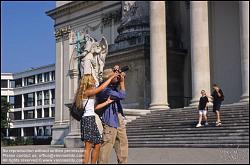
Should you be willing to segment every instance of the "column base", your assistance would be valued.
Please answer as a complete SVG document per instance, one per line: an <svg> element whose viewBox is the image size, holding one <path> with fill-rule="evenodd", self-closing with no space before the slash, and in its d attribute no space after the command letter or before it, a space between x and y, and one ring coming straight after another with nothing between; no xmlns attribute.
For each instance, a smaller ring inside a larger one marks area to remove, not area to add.
<svg viewBox="0 0 250 165"><path fill-rule="evenodd" d="M194 107L199 105L199 99L192 99L190 102L189 107Z"/></svg>
<svg viewBox="0 0 250 165"><path fill-rule="evenodd" d="M167 105L169 104L150 104L149 110L167 110L171 108Z"/></svg>
<svg viewBox="0 0 250 165"><path fill-rule="evenodd" d="M249 104L249 96L242 96L239 102L243 102L241 103L245 102L248 102Z"/></svg>
<svg viewBox="0 0 250 165"><path fill-rule="evenodd" d="M82 148L84 147L84 143L81 139L81 138L80 134L70 134L65 138L64 143L64 147L67 148Z"/></svg>
<svg viewBox="0 0 250 165"><path fill-rule="evenodd" d="M51 143L52 147L54 145L63 145L64 143L64 138L68 135L69 131L69 124L65 123L56 123L52 128L52 139Z"/></svg>

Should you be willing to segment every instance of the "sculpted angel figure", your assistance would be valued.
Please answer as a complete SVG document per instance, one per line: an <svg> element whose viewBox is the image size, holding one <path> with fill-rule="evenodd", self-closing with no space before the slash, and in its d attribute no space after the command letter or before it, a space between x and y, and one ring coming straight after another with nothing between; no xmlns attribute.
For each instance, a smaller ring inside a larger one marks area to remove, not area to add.
<svg viewBox="0 0 250 165"><path fill-rule="evenodd" d="M95 79L97 83L98 86L99 84L99 82L102 81L102 77L103 69L105 64L105 60L108 50L108 45L106 40L103 36L102 39L98 42L96 42L96 40L88 35L85 36L86 42L82 47L81 63L81 75L88 74L92 74Z"/></svg>

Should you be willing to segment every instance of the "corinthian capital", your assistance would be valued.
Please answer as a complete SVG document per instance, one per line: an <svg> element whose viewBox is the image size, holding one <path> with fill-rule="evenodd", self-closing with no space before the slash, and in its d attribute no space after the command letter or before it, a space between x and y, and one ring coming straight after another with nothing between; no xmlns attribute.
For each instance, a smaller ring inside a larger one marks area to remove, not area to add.
<svg viewBox="0 0 250 165"><path fill-rule="evenodd" d="M58 41L62 38L67 39L69 39L69 35L71 31L71 27L70 26L66 26L58 29L55 29L54 36L55 34L56 41Z"/></svg>

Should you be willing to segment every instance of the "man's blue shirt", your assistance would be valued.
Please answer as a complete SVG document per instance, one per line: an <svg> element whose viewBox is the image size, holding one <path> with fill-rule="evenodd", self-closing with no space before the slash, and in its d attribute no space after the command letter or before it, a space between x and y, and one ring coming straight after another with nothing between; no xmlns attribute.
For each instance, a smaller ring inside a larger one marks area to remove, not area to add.
<svg viewBox="0 0 250 165"><path fill-rule="evenodd" d="M122 107L120 101L121 100L125 98L126 94L126 92L122 90L117 90L117 88L113 86L107 86L103 91L98 94L97 93L96 99L98 104L102 103L107 100L110 95L110 98L115 101L112 102L112 103L107 106L106 106L100 110L96 110L98 111L96 112L101 111L102 115L101 116L102 122L112 127L117 128L119 127L119 124L118 113L120 113L124 116Z"/></svg>

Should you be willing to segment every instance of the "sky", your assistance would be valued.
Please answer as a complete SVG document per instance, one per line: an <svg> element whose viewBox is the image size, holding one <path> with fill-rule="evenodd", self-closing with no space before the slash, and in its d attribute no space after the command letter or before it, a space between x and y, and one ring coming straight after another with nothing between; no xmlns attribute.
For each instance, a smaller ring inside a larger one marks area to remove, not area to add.
<svg viewBox="0 0 250 165"><path fill-rule="evenodd" d="M55 1L1 1L1 73L5 72L12 73L21 72L28 69L32 67L34 68L55 63L55 51L54 24L54 20L45 14L46 11L50 10L55 8Z"/></svg>

